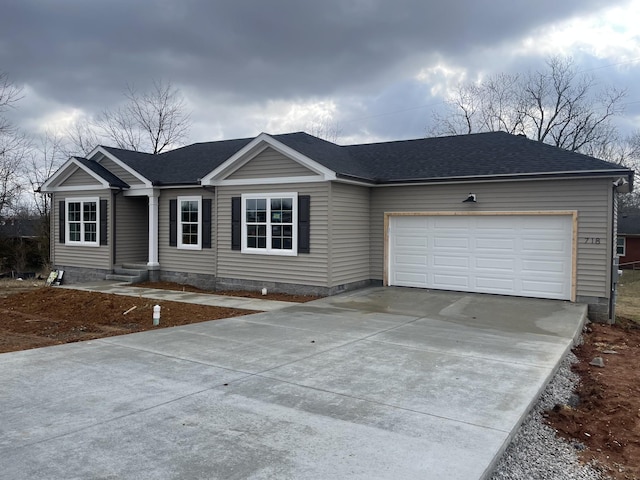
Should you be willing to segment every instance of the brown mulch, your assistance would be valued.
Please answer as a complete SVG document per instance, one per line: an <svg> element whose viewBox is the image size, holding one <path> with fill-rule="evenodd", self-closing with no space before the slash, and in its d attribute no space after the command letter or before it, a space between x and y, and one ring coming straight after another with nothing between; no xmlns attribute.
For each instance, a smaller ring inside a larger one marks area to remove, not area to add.
<svg viewBox="0 0 640 480"><path fill-rule="evenodd" d="M640 364L640 325L625 319L618 319L616 325L590 324L583 336L584 344L573 350L580 361L572 367L582 378L576 393L580 400L576 407L558 406L548 413L547 421L566 439L576 439L587 447L579 455L587 463L594 459L601 464L605 473L615 479L640 479ZM605 367L593 366L589 364L596 357L603 358Z"/></svg>

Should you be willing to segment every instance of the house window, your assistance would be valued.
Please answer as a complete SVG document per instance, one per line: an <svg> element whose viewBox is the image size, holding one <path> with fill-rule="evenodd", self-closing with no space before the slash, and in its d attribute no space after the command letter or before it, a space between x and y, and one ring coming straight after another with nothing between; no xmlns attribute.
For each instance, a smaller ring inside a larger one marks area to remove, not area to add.
<svg viewBox="0 0 640 480"><path fill-rule="evenodd" d="M178 211L178 239L177 247L184 249L201 249L202 217L202 201L200 196L191 196L187 197L177 197Z"/></svg>
<svg viewBox="0 0 640 480"><path fill-rule="evenodd" d="M617 236L616 250L616 254L621 257L625 256L626 244L626 237Z"/></svg>
<svg viewBox="0 0 640 480"><path fill-rule="evenodd" d="M86 198L82 199L66 199L66 233L67 243L71 244L86 245L99 245L98 221L99 217L99 198Z"/></svg>
<svg viewBox="0 0 640 480"><path fill-rule="evenodd" d="M298 202L297 193L274 193L272 194L246 194L242 196L242 251L248 253L259 253L275 255L297 255L298 244L297 239L297 214Z"/></svg>

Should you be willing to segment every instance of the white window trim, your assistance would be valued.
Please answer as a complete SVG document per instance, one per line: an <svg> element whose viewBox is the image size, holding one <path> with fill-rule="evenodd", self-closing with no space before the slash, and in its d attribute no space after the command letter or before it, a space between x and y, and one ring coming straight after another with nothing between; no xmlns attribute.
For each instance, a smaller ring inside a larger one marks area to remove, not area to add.
<svg viewBox="0 0 640 480"><path fill-rule="evenodd" d="M242 238L241 245L241 252L251 254L273 255L282 256L298 256L298 192L275 192L273 193L260 193L242 194L241 199L241 214L242 218L241 225L241 234ZM270 200L273 198L292 198L293 213L292 216L292 249L288 250L271 248L271 229ZM247 199L267 199L267 248L248 248L247 242L246 203Z"/></svg>
<svg viewBox="0 0 640 480"><path fill-rule="evenodd" d="M100 197L81 197L76 198L65 198L65 244L71 245L88 246L96 247L100 245ZM96 207L96 241L94 242L84 241L85 232L85 222L82 218L84 207L84 203L90 203L95 201ZM80 241L75 241L71 240L70 232L69 209L69 203L80 203Z"/></svg>
<svg viewBox="0 0 640 480"><path fill-rule="evenodd" d="M202 196L177 196L177 249L194 250L202 250L202 226ZM197 223L198 227L197 244L182 244L182 225L183 225L181 213L181 204L186 201L196 201L198 205L198 218Z"/></svg>
<svg viewBox="0 0 640 480"><path fill-rule="evenodd" d="M619 236L617 237L616 248L616 254L621 257L627 256L626 255L626 237L624 236ZM618 248L619 248L622 247L622 253L618 255ZM622 245L618 245L617 241L619 241L622 240Z"/></svg>

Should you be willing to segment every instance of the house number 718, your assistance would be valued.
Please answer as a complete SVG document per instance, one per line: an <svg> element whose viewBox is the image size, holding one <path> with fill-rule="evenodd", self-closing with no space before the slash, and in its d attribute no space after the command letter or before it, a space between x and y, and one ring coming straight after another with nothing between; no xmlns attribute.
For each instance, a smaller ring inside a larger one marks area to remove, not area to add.
<svg viewBox="0 0 640 480"><path fill-rule="evenodd" d="M601 243L601 239L598 237L584 237L584 243L587 244L599 244Z"/></svg>

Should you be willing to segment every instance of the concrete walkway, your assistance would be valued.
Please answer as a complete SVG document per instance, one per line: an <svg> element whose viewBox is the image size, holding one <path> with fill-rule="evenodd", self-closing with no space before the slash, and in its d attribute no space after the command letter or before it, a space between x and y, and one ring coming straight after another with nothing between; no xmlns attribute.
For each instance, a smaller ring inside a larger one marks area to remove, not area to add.
<svg viewBox="0 0 640 480"><path fill-rule="evenodd" d="M490 476L495 463L582 328L587 306L564 302L397 288L373 288L259 314L0 355L0 462L3 478L22 479L478 479Z"/></svg>
<svg viewBox="0 0 640 480"><path fill-rule="evenodd" d="M138 287L126 283L109 281L100 281L91 283L64 285L54 288L62 288L138 297L160 300L233 308L261 311L272 311L298 304L294 302L278 301L225 295L203 294L170 290Z"/></svg>

